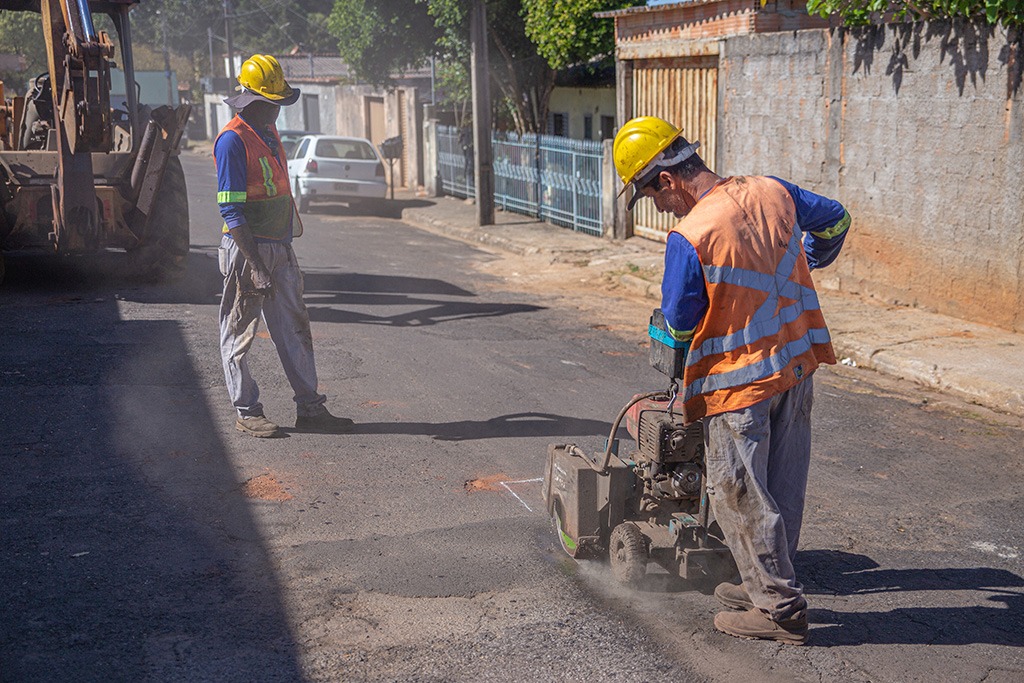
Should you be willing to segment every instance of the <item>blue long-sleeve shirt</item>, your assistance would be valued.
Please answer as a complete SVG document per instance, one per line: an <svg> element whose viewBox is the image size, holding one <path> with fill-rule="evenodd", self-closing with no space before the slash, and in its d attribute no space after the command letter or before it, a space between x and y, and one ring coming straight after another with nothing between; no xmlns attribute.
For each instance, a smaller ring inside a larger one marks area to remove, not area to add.
<svg viewBox="0 0 1024 683"><path fill-rule="evenodd" d="M689 341L708 308L708 298L703 269L693 245L677 232L670 232L667 238L661 307L670 333L681 341ZM850 216L839 202L808 191L778 178L772 177L786 189L794 201L797 224L804 234L803 243L810 269L826 267L833 262L841 249L850 225Z"/></svg>
<svg viewBox="0 0 1024 683"><path fill-rule="evenodd" d="M230 201L231 197L247 191L247 159L244 143L241 137L231 129L223 132L217 139L214 149L217 172L219 210L229 230L246 225L246 221L242 213L241 202ZM284 157L281 150L277 149L277 141L273 135L254 128L275 155L283 168L287 169L287 161ZM285 240L272 240L261 238L255 238L257 242L291 242L291 233Z"/></svg>

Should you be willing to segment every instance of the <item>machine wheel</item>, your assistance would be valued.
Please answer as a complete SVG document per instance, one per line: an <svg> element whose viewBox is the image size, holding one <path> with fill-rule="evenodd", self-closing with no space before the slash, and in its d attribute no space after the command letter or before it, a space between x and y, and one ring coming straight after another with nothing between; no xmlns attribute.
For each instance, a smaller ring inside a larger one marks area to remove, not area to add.
<svg viewBox="0 0 1024 683"><path fill-rule="evenodd" d="M128 253L139 277L154 280L171 279L183 273L190 244L188 198L184 172L179 158L173 157L168 160L160 188L161 199L155 205L149 221L147 241Z"/></svg>
<svg viewBox="0 0 1024 683"><path fill-rule="evenodd" d="M634 585L640 582L646 574L648 555L647 541L637 526L630 522L624 522L615 527L612 531L609 538L609 556L612 574L620 583Z"/></svg>
<svg viewBox="0 0 1024 683"><path fill-rule="evenodd" d="M308 195L301 195L298 179L295 180L294 195L299 213L305 214L309 213L310 205L310 200Z"/></svg>

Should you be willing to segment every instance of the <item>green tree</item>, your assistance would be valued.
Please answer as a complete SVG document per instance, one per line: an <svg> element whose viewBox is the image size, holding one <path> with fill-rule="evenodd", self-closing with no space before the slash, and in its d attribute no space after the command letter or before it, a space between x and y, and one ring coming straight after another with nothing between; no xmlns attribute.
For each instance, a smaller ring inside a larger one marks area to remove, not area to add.
<svg viewBox="0 0 1024 683"><path fill-rule="evenodd" d="M1024 26L1024 2L1020 0L809 0L807 7L809 13L826 17L834 13L839 15L847 25L865 25L883 17L891 17L896 20L924 20L962 18L972 20L984 20L991 24L1001 23L1006 26Z"/></svg>
<svg viewBox="0 0 1024 683"><path fill-rule="evenodd" d="M543 132L546 127L549 100L555 81L555 72L538 52L537 47L526 34L524 14L520 0L489 0L486 4L488 27L489 62L492 79L501 96L496 121L499 126L510 125L518 132ZM469 35L469 19L472 0L429 0L432 6L457 7L461 16L459 36L463 36L468 47Z"/></svg>
<svg viewBox="0 0 1024 683"><path fill-rule="evenodd" d="M0 14L0 53L19 56L23 61L24 69L12 69L0 72L0 78L4 83L8 96L13 92L21 95L25 94L29 80L48 70L46 49L42 31L41 17L39 13L28 11L12 11L2 10Z"/></svg>
<svg viewBox="0 0 1024 683"><path fill-rule="evenodd" d="M441 35L425 3L414 0L336 0L327 20L327 25L342 59L358 77L377 85L391 85L395 74L412 67L419 67L438 51L437 43Z"/></svg>
<svg viewBox="0 0 1024 683"><path fill-rule="evenodd" d="M538 52L554 70L589 62L596 57L612 56L614 51L614 24L612 20L595 18L593 13L621 9L639 4L630 0L522 0L526 34L537 47Z"/></svg>
<svg viewBox="0 0 1024 683"><path fill-rule="evenodd" d="M390 83L392 75L406 68L420 66L432 55L437 61L438 72L451 104L464 109L469 90L468 80L470 57L469 18L473 0L337 0L328 24L337 38L342 56L361 78L378 83ZM525 33L524 14L520 0L487 0L489 60L492 81L499 95L496 99L497 125L506 124L521 132L542 130L546 119L547 105L554 82L554 72Z"/></svg>

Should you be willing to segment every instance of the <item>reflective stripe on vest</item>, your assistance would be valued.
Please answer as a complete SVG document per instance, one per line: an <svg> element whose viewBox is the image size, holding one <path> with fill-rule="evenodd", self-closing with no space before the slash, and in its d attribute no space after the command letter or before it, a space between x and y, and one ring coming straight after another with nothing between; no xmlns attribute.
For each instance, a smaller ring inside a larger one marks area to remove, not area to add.
<svg viewBox="0 0 1024 683"><path fill-rule="evenodd" d="M273 170L270 165L270 161L268 157L264 156L259 158L259 161L263 175L263 184L267 198L275 197L278 193L273 181Z"/></svg>

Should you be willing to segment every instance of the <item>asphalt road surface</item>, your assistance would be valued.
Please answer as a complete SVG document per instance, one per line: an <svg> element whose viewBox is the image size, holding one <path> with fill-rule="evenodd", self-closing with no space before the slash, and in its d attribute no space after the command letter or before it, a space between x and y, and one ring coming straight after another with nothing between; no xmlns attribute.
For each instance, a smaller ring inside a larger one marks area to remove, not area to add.
<svg viewBox="0 0 1024 683"><path fill-rule="evenodd" d="M304 270L321 385L332 410L358 422L350 436L310 435L287 430L281 439L257 440L235 432L217 353L218 227L212 159L189 153L183 157L190 191L192 246L186 278L172 285L141 285L118 275L117 257L76 261L16 255L8 257L8 281L0 291L1 581L0 679L7 681L1015 681L1024 677L1024 467L1020 426L864 372L823 369L816 377L815 442L805 529L797 565L811 599L811 644L801 649L734 639L713 631L714 598L653 573L639 591L617 587L601 563L576 564L561 554L539 499L547 443L571 440L597 450L620 406L635 392L664 388L664 378L646 364L644 329L622 335L560 292L519 291L485 267L502 256L341 205L316 208L295 247ZM253 367L269 417L288 427L295 420L291 394L266 335L254 349Z"/></svg>

